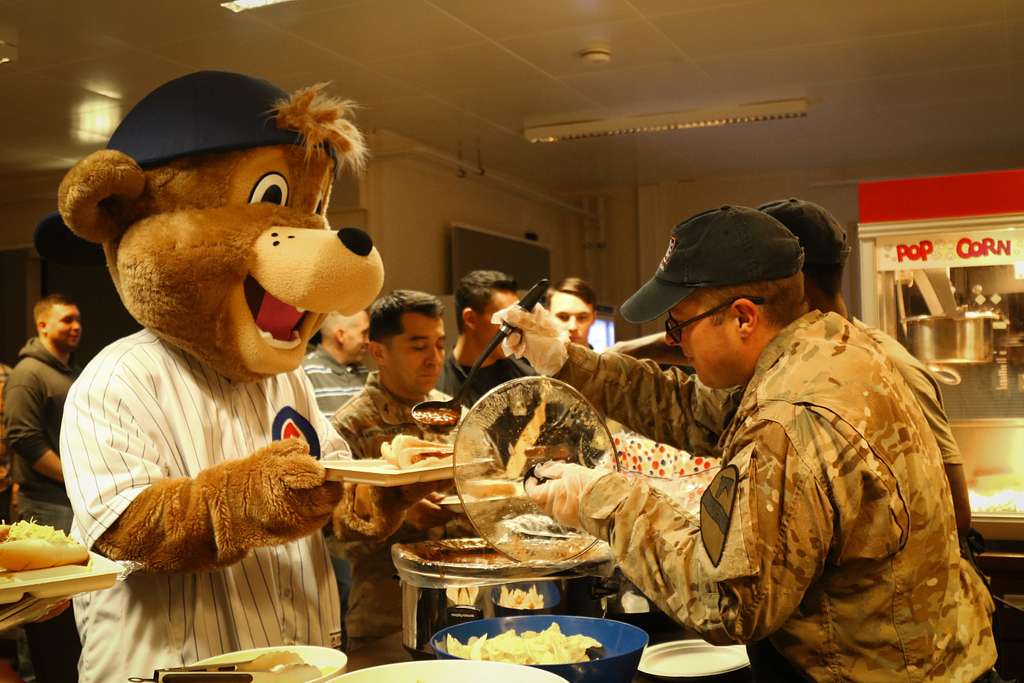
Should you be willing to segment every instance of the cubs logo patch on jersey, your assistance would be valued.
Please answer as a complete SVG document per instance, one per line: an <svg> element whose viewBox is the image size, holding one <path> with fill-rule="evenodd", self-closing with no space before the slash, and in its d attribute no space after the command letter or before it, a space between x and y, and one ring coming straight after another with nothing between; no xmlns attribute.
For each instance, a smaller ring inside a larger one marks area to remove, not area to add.
<svg viewBox="0 0 1024 683"><path fill-rule="evenodd" d="M728 465L722 468L702 495L700 510L700 526L702 542L712 564L717 567L721 561L730 524L738 485L739 471L735 465Z"/></svg>
<svg viewBox="0 0 1024 683"><path fill-rule="evenodd" d="M271 433L273 441L291 438L297 438L305 441L308 445L310 453L313 457L319 459L321 454L320 442L316 430L308 420L289 405L280 410L273 421Z"/></svg>

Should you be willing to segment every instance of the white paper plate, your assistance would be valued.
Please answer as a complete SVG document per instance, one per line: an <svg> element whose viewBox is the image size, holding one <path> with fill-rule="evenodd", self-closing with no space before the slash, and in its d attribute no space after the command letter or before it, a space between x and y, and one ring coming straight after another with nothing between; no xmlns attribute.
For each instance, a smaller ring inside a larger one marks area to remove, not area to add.
<svg viewBox="0 0 1024 683"><path fill-rule="evenodd" d="M365 460L342 460L321 462L325 469L327 479L358 484L365 484L383 487L403 486L415 483L449 480L455 477L452 462L411 467L406 469L400 469L382 460L367 459Z"/></svg>
<svg viewBox="0 0 1024 683"><path fill-rule="evenodd" d="M0 572L0 605L19 602L26 594L36 598L50 598L71 596L80 593L107 589L113 586L122 570L120 565L96 553L90 553L90 562L86 565L72 565L16 572Z"/></svg>
<svg viewBox="0 0 1024 683"><path fill-rule="evenodd" d="M670 642L648 647L644 651L638 669L642 673L666 680L692 678L728 673L750 666L745 647L741 645L725 646L716 646L699 639Z"/></svg>
<svg viewBox="0 0 1024 683"><path fill-rule="evenodd" d="M325 675L308 683L323 683L334 680L344 672L348 661L346 655L340 651L324 647L294 645L251 649L227 653L205 659L195 663L204 665L248 661L268 652L293 652L300 656L304 662L321 669Z"/></svg>

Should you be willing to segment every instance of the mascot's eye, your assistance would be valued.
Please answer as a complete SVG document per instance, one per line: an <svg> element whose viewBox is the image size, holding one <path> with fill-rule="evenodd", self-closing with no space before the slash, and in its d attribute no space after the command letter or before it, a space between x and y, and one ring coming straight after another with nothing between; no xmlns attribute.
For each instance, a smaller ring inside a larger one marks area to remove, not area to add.
<svg viewBox="0 0 1024 683"><path fill-rule="evenodd" d="M281 206L285 206L288 198L288 185L286 180L281 174L272 172L266 174L260 178L251 192L249 202L252 203L269 203Z"/></svg>

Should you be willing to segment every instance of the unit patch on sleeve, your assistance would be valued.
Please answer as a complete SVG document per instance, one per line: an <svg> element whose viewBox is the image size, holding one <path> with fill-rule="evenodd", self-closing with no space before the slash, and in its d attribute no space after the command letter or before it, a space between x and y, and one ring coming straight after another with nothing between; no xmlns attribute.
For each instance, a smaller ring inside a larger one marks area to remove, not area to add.
<svg viewBox="0 0 1024 683"><path fill-rule="evenodd" d="M712 564L717 567L721 561L729 528L738 485L739 471L735 465L726 465L716 476L702 495L700 510L700 525L702 542Z"/></svg>

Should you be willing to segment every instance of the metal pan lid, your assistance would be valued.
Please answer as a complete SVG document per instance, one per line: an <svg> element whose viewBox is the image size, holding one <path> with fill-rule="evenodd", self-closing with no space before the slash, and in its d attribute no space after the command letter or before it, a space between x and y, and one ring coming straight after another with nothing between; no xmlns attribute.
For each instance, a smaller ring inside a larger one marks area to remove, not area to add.
<svg viewBox="0 0 1024 683"><path fill-rule="evenodd" d="M528 470L535 465L548 460L561 460L589 467L617 468L612 438L603 417L579 392L564 382L545 377L536 376L512 380L492 389L473 406L460 424L454 443L455 483L464 511L480 537L508 558L521 562L562 562L580 556L599 541L585 532L565 527L543 512L525 493L524 480Z"/></svg>

